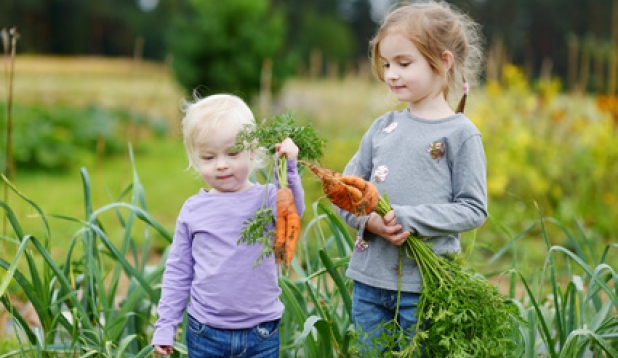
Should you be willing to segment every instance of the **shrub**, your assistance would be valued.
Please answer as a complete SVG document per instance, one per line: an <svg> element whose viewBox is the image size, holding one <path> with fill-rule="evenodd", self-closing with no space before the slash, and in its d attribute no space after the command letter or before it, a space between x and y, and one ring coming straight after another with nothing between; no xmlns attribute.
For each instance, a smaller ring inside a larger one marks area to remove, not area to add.
<svg viewBox="0 0 618 358"><path fill-rule="evenodd" d="M20 169L45 170L72 170L76 165L90 162L98 155L110 156L123 152L126 141L135 139L135 133L160 136L167 133L167 125L164 120L147 116L124 109L106 109L96 106L81 108L60 105L51 107L36 105L14 105L13 110L13 156L15 165ZM6 136L0 136L0 148L6 148ZM6 119L3 115L0 119L0 127L6 128ZM0 161L3 169L6 158L3 155Z"/></svg>

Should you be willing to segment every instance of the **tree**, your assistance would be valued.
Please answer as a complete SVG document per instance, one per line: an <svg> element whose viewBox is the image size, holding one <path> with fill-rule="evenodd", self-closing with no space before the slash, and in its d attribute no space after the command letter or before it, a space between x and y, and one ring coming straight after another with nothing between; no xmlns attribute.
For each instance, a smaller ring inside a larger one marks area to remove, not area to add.
<svg viewBox="0 0 618 358"><path fill-rule="evenodd" d="M283 56L279 52L284 44L284 19L281 12L270 7L268 0L228 0L224 2L216 0L187 0L178 15L173 21L169 45L172 56L172 69L179 83L188 91L198 90L200 95L218 92L227 92L235 94L248 101L259 91L262 65L265 60L273 59L275 69ZM281 84L280 78L286 75L273 70L273 85Z"/></svg>

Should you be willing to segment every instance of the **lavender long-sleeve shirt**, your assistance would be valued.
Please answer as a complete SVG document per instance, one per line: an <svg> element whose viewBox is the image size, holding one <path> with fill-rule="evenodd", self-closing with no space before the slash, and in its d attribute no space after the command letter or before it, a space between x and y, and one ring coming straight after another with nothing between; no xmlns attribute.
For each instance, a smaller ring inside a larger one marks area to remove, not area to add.
<svg viewBox="0 0 618 358"><path fill-rule="evenodd" d="M262 244L237 244L244 225L266 201L266 205L272 208L276 218L276 185L256 184L244 191L233 193L214 193L203 189L185 202L178 217L174 236L163 277L162 292L158 307L159 318L155 325L155 330L152 340L152 345L173 345L177 326L182 320L185 309L197 320L210 326L226 329L243 329L252 327L262 322L278 319L282 316L284 307L279 298L281 291L278 285L278 267L275 263L274 255L264 259L259 266L253 267L262 250ZM297 211L301 217L305 209L303 191L297 169L296 161L288 160L288 182L294 194Z"/></svg>

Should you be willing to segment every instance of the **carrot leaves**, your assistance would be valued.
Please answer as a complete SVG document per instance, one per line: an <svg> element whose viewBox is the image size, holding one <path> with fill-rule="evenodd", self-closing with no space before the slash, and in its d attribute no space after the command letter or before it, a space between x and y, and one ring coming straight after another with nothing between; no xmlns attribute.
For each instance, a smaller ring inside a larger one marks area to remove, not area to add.
<svg viewBox="0 0 618 358"><path fill-rule="evenodd" d="M311 125L299 126L295 123L293 112L288 111L280 115L276 115L269 119L263 119L260 124L253 126L247 125L237 136L237 143L238 149L249 149L264 148L270 154L275 154L275 145L282 142L287 137L291 138L298 147L299 151L298 159L308 161L321 159L323 154L323 149L326 142Z"/></svg>
<svg viewBox="0 0 618 358"><path fill-rule="evenodd" d="M514 356L517 351L516 341L512 338L517 336L519 319L517 306L501 295L497 288L484 277L468 267L460 255L439 256L434 253L425 241L417 235L411 235L401 248L408 256L416 261L419 267L423 283L417 311L418 320L413 338L395 356L410 358L419 356L421 349L423 356L452 358L461 357L505 357ZM377 213L383 216L391 209L387 199L380 197Z"/></svg>

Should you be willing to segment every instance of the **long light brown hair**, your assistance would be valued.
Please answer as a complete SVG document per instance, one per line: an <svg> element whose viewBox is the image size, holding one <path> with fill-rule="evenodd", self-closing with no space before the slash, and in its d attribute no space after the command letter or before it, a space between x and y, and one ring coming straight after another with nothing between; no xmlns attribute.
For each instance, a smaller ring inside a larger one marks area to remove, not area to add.
<svg viewBox="0 0 618 358"><path fill-rule="evenodd" d="M449 102L458 94L463 93L456 112L463 112L467 95L467 87L478 84L480 73L484 64L482 45L483 41L479 24L466 14L456 9L451 5L443 1L426 1L400 5L387 14L383 20L375 36L370 42L370 58L373 72L380 81L384 81L384 69L380 49L380 42L387 35L394 32L401 33L410 39L429 63L432 69L441 76L442 80L440 90ZM446 51L450 51L453 56L453 65L448 69L443 65L442 55Z"/></svg>

